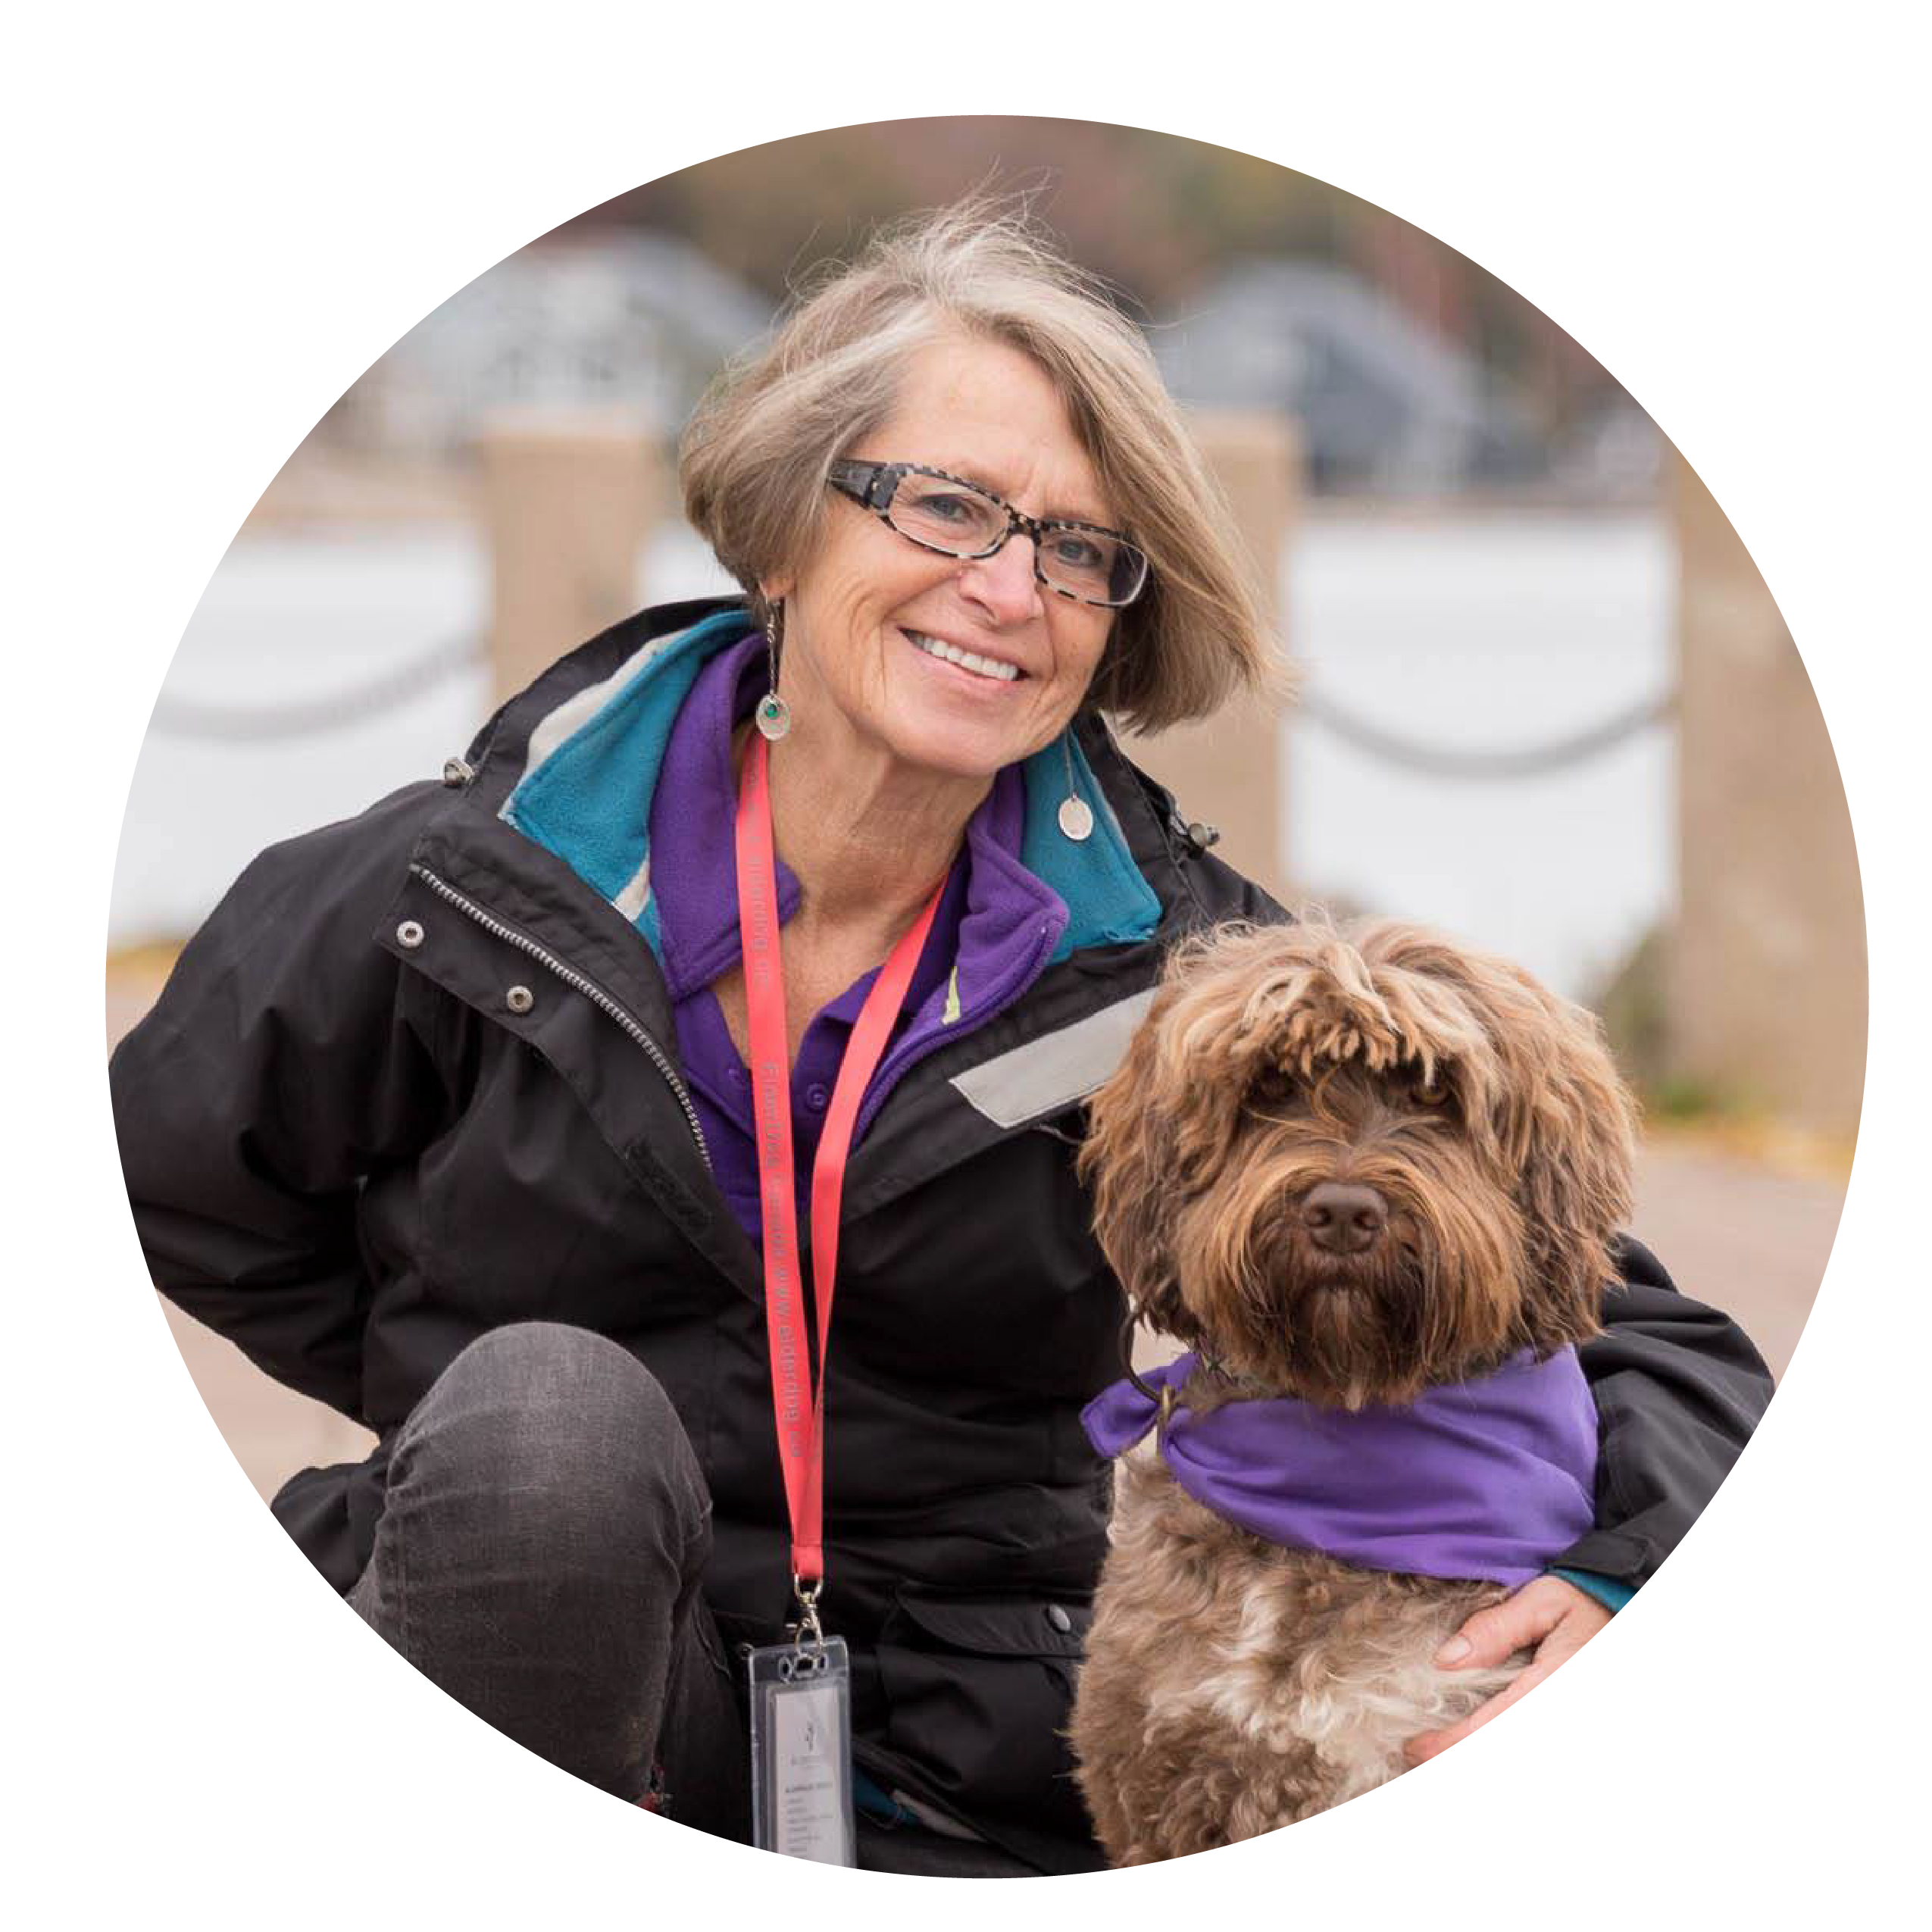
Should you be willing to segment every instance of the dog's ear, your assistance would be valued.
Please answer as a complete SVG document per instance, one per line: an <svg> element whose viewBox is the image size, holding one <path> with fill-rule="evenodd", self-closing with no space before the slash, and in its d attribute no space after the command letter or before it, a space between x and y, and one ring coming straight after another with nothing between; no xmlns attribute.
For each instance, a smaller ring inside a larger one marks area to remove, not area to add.
<svg viewBox="0 0 1932 1932"><path fill-rule="evenodd" d="M1156 995L1118 1071L1095 1096L1078 1171L1094 1190L1096 1236L1133 1302L1153 1327L1190 1344L1206 1339L1180 1293L1174 1229L1184 1208L1214 1185L1240 1143L1243 1111L1305 1083L1309 1064L1340 1051L1329 1033L1349 1033L1346 1020L1329 1018L1310 1030L1302 999L1335 936L1325 925L1255 927L1235 922L1183 939L1169 954Z"/></svg>
<svg viewBox="0 0 1932 1932"><path fill-rule="evenodd" d="M1148 1099L1147 1079L1155 1056L1152 1029L1156 1015L1152 1011L1133 1036L1120 1068L1094 1096L1089 1105L1088 1130L1077 1158L1077 1173L1093 1190L1095 1236L1133 1308L1151 1327L1165 1333L1183 1314L1175 1275L1170 1227L1171 1119Z"/></svg>
<svg viewBox="0 0 1932 1932"><path fill-rule="evenodd" d="M1583 1339L1600 1330L1603 1289L1618 1274L1611 1244L1632 1213L1636 1104L1615 1066L1595 1017L1523 975L1527 994L1541 1010L1543 1025L1525 1025L1498 1046L1506 1068L1502 1123L1505 1145L1518 1171L1518 1199L1524 1213L1530 1251L1527 1339L1541 1348Z"/></svg>
<svg viewBox="0 0 1932 1932"><path fill-rule="evenodd" d="M1095 1236L1133 1306L1150 1327L1192 1346L1205 1339L1179 1293L1173 1233L1175 1213L1226 1153L1243 1096L1238 1086L1189 1075L1185 1043L1176 1030L1183 1023L1186 994L1171 965L1168 977L1134 1035L1118 1070L1093 1096L1076 1171L1093 1191Z"/></svg>
<svg viewBox="0 0 1932 1932"><path fill-rule="evenodd" d="M1365 931L1360 943L1373 968L1421 975L1451 989L1486 1034L1485 1051L1450 1068L1473 1128L1492 1136L1492 1155L1510 1177L1525 1226L1527 1249L1523 1340L1543 1349L1584 1338L1599 1329L1602 1287L1616 1275L1610 1244L1631 1211L1636 1105L1616 1069L1594 1015L1553 993L1512 961L1464 950L1414 928L1386 925Z"/></svg>

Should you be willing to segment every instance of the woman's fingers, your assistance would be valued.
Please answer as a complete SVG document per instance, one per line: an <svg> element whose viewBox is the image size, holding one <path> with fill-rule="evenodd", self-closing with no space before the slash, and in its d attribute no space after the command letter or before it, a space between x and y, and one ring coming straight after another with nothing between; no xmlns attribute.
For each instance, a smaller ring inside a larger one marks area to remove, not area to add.
<svg viewBox="0 0 1932 1932"><path fill-rule="evenodd" d="M1591 1601L1573 1586L1558 1578L1546 1576L1533 1580L1500 1602L1473 1614L1438 1652L1434 1660L1438 1667L1452 1668L1489 1668L1500 1665L1518 1650L1539 1643L1555 1627L1570 1607Z"/></svg>
<svg viewBox="0 0 1932 1932"><path fill-rule="evenodd" d="M1508 1708L1577 1651L1609 1621L1610 1612L1593 1599L1558 1577L1543 1577L1524 1587L1502 1602L1474 1614L1436 1655L1437 1665L1446 1668L1493 1668L1524 1649L1535 1646L1533 1659L1508 1686L1455 1725L1418 1736L1405 1746L1405 1755L1411 1765L1435 1757Z"/></svg>

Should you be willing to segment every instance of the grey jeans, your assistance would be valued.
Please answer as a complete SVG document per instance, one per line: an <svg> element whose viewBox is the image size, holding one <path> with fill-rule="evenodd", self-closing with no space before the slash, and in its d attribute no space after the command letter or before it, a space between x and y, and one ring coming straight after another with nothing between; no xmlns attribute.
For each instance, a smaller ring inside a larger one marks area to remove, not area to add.
<svg viewBox="0 0 1932 1932"><path fill-rule="evenodd" d="M710 1548L710 1501L695 1455L667 1396L636 1358L609 1339L562 1324L529 1322L492 1330L462 1351L413 1411L394 1443L372 1558L348 1597L352 1606L416 1667L480 1718L555 1765L628 1801L661 1787L670 1815L702 1830L749 1840L746 1735L724 1648L696 1585Z"/></svg>
<svg viewBox="0 0 1932 1932"><path fill-rule="evenodd" d="M527 1322L491 1330L461 1352L412 1411L395 1440L372 1557L347 1599L357 1612L417 1668L475 1714L549 1762L627 1801L661 1791L663 1810L679 1822L749 1843L751 1834L748 1730L734 1668L697 1587L710 1547L710 1498L694 1452L669 1399L648 1369L608 1338L563 1324ZM996 1847L860 1819L858 1853L863 1868L959 1877L1028 1876L1030 1868Z"/></svg>

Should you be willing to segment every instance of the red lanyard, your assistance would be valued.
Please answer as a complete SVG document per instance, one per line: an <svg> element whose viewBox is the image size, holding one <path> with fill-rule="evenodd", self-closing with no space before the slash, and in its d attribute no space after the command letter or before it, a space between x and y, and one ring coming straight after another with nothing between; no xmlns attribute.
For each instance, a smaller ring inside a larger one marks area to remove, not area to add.
<svg viewBox="0 0 1932 1932"><path fill-rule="evenodd" d="M837 1252L840 1203L849 1148L864 1090L882 1055L945 888L943 879L911 928L899 940L863 1005L841 1063L815 1157L811 1186L811 1245L819 1365L817 1390L811 1389L799 1279L787 1042L765 739L752 735L740 781L735 836L742 962L745 977L761 1210L767 1324L779 1448L790 1522L795 1587L822 1580L824 1383ZM808 1611L817 1589L800 1594Z"/></svg>

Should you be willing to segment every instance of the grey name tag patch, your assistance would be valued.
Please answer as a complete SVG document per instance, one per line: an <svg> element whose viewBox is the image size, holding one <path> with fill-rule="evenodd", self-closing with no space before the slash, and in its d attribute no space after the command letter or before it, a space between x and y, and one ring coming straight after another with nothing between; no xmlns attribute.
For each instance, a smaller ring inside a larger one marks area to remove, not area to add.
<svg viewBox="0 0 1932 1932"><path fill-rule="evenodd" d="M1003 1130L1049 1115L1089 1096L1118 1069L1130 1039L1152 1004L1155 990L1151 988L1106 1007L1071 1026L996 1056L954 1077L950 1083L975 1109Z"/></svg>

